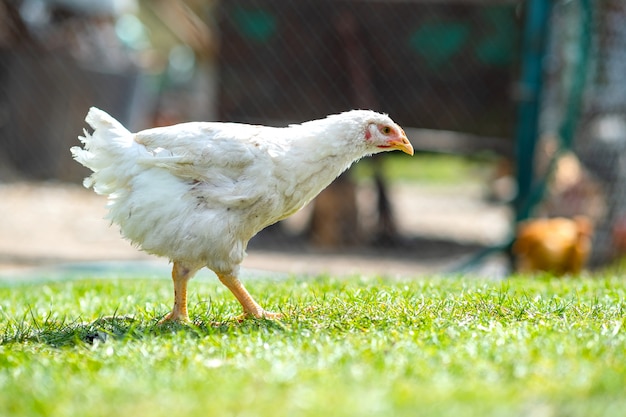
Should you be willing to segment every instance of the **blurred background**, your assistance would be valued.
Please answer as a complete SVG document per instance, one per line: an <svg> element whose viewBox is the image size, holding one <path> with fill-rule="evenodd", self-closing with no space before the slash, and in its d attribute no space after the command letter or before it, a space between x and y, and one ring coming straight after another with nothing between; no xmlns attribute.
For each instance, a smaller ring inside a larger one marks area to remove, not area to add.
<svg viewBox="0 0 626 417"><path fill-rule="evenodd" d="M299 214L265 230L251 241L247 266L290 272L344 272L367 271L391 275L474 270L505 274L512 268L509 253L517 222L536 217L585 215L595 225L590 266L602 266L619 258L626 249L626 162L623 155L626 144L626 5L620 0L454 0L307 0L0 0L0 265L10 268L80 261L148 259L119 238L117 230L103 221L105 200L79 185L88 172L72 160L68 148L77 144L88 108L95 105L111 114L133 131L188 121L231 121L281 126L355 108L367 108L387 113L405 129L417 152L414 157L392 154L360 161Z"/></svg>

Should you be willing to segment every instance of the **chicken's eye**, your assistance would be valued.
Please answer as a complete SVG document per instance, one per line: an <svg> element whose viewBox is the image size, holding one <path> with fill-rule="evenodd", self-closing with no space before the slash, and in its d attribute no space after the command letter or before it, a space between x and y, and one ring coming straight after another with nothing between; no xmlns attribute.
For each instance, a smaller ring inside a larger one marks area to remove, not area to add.
<svg viewBox="0 0 626 417"><path fill-rule="evenodd" d="M383 128L382 126L381 132L385 135L387 135L391 133L391 128L388 126L384 126Z"/></svg>

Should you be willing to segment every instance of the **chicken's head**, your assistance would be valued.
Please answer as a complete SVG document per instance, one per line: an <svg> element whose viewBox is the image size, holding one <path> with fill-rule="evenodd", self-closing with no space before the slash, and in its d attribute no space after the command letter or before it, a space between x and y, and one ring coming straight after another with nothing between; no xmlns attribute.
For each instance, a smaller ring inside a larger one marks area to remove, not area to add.
<svg viewBox="0 0 626 417"><path fill-rule="evenodd" d="M381 121L368 124L365 134L365 139L370 146L374 146L382 151L390 150L399 150L410 155L414 155L414 150L403 129L395 123L390 121Z"/></svg>

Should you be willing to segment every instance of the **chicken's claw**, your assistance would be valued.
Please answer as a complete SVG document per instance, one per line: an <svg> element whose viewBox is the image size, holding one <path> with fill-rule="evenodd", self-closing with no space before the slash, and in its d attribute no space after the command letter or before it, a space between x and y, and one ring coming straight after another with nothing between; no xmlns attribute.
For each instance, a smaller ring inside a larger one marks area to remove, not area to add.
<svg viewBox="0 0 626 417"><path fill-rule="evenodd" d="M245 312L235 318L235 320L241 322L248 319L257 319L274 320L278 320L283 318L283 314L279 313L270 312L265 310L260 311L262 312L256 314L249 312Z"/></svg>
<svg viewBox="0 0 626 417"><path fill-rule="evenodd" d="M187 324L191 322L189 316L186 314L182 315L184 314L176 313L175 311L171 311L158 322L159 325L162 325L170 323L174 323Z"/></svg>

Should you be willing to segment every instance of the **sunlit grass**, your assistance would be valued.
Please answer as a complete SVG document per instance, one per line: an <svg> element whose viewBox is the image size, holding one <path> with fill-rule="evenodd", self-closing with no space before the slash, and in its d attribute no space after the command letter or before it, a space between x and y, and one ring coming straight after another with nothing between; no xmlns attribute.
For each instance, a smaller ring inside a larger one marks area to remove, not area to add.
<svg viewBox="0 0 626 417"><path fill-rule="evenodd" d="M489 158L471 158L457 155L424 153L418 153L411 157L399 154L383 155L375 162L370 159L365 159L355 164L351 171L356 179L371 179L373 170L373 163L379 163L383 165L385 178L391 182L432 184L443 185L452 185L465 184L469 182L483 182L493 168L494 161Z"/></svg>
<svg viewBox="0 0 626 417"><path fill-rule="evenodd" d="M497 282L467 278L415 280L296 278L285 281L255 280L247 285L267 308L285 313L282 321L249 320L241 324L228 319L239 313L235 300L217 282L202 280L190 283L191 326L158 326L157 321L170 309L171 285L167 280L86 280L38 284L13 285L0 288L0 416L87 416L138 415L155 416L238 415L261 416L451 416L574 416L619 415L626 405L626 333L623 327L626 280L609 276L568 280L518 278Z"/></svg>

